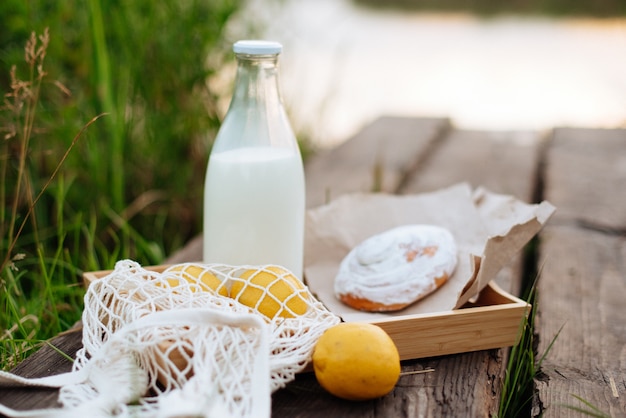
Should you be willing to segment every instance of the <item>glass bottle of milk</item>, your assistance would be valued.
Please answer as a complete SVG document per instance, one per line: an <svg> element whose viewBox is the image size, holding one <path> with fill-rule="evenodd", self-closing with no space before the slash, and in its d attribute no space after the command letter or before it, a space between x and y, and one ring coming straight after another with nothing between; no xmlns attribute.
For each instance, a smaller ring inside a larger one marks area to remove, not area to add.
<svg viewBox="0 0 626 418"><path fill-rule="evenodd" d="M305 195L303 163L298 145L285 112L279 90L278 75L278 58L283 46L275 41L237 41L233 47L237 60L237 70L233 97L210 154L205 183L203 260L207 263L222 263L234 265L278 264L288 269L302 280Z"/></svg>

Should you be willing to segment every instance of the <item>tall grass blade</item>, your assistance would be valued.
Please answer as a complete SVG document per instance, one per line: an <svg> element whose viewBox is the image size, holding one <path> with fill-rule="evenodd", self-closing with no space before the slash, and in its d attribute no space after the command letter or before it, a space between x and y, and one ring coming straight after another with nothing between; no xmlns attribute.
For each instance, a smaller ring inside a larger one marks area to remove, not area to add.
<svg viewBox="0 0 626 418"><path fill-rule="evenodd" d="M11 236L11 240L3 261L0 267L0 271L3 271L8 264L11 258L11 255L18 240L29 218L32 214L36 204L47 189L58 173L69 154L76 144L79 139L87 129L90 126L101 117L105 114L101 114L93 118L86 124L83 127L80 131L74 138L69 148L68 148L51 175L47 180L43 187L30 205L17 231L14 236Z"/></svg>

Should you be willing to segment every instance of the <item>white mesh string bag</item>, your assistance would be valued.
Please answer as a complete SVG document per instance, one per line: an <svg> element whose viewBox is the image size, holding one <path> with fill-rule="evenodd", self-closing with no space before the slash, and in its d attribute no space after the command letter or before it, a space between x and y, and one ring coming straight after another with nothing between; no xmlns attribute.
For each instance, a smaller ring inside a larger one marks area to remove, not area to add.
<svg viewBox="0 0 626 418"><path fill-rule="evenodd" d="M77 353L70 376L62 376L53 383L60 388L59 400L63 407L61 416L130 417L268 417L271 411L271 393L284 386L306 367L318 339L325 330L339 322L339 318L330 312L288 271L278 266L236 266L190 263L174 265L161 272L143 268L136 262L124 260L118 262L111 273L91 283L86 293L83 315L83 346ZM10 416L11 411L0 410Z"/></svg>
<svg viewBox="0 0 626 418"><path fill-rule="evenodd" d="M74 373L87 375L86 380L64 386L60 389L60 401L68 411L89 411L89 416L150 417L196 416L201 417L248 417L267 414L270 406L269 401L270 392L267 384L269 369L269 351L267 327L259 317L248 314L235 314L209 309L198 308L155 312L147 315L124 327L108 338L98 351Z"/></svg>

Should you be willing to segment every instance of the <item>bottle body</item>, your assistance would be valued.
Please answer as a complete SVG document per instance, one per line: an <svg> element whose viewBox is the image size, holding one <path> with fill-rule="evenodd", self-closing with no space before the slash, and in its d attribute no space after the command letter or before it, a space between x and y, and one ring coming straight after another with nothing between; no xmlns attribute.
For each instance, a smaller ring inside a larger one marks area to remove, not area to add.
<svg viewBox="0 0 626 418"><path fill-rule="evenodd" d="M275 57L238 56L238 72L233 100L218 134L211 153L206 174L204 198L204 226L203 261L209 263L222 263L234 265L252 265L275 264L285 267L298 277L302 278L305 200L305 186L303 165L298 145L285 113L278 91Z"/></svg>
<svg viewBox="0 0 626 418"><path fill-rule="evenodd" d="M250 264L277 264L287 268L298 277L302 277L304 222L304 179L300 155L289 150L251 147L231 150L211 155L205 184L204 239L204 262L217 262L235 265Z"/></svg>

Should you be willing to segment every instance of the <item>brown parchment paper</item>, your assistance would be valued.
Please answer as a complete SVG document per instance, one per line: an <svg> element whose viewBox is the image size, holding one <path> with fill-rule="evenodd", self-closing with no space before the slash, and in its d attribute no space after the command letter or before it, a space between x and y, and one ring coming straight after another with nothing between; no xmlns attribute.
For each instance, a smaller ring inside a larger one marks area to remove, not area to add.
<svg viewBox="0 0 626 418"><path fill-rule="evenodd" d="M326 205L307 211L306 220L304 273L307 284L311 290L327 308L347 321L369 321L396 315L434 313L458 308L477 295L511 259L543 226L555 210L554 206L545 201L538 205L524 203L511 196L494 194L483 188L472 190L468 184L463 183L430 193L410 195L369 194L361 193L345 195ZM401 225L418 223L435 224L449 229L456 239L458 250L457 268L448 282L432 294L403 310L392 313L372 313L355 310L341 303L334 295L334 281L340 263L352 248L371 236Z"/></svg>

